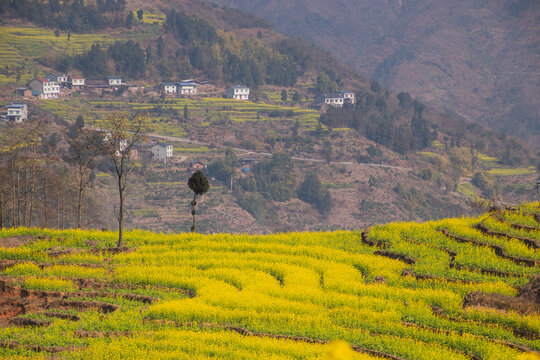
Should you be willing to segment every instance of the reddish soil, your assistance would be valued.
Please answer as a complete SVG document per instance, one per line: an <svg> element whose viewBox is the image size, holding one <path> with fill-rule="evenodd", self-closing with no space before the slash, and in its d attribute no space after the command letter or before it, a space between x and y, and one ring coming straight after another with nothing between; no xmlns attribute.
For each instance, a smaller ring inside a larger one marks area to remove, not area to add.
<svg viewBox="0 0 540 360"><path fill-rule="evenodd" d="M49 309L75 309L80 310L93 309L97 309L105 313L111 312L118 309L117 305L100 302L86 301L75 301L66 299L72 295L61 292L28 290L10 285L11 280L7 278L0 279L0 326L5 326L10 323L17 325L22 325L45 326L49 323L40 321L39 323L28 319L17 318L18 315L22 315L34 312L42 312ZM139 299L135 294L134 300L147 301L150 299ZM75 317L69 316L74 321Z"/></svg>
<svg viewBox="0 0 540 360"><path fill-rule="evenodd" d="M0 239L0 247L9 248L14 248L26 245L37 240L41 240L45 238L43 237L35 237L26 235L23 235L19 236L15 236L3 238Z"/></svg>

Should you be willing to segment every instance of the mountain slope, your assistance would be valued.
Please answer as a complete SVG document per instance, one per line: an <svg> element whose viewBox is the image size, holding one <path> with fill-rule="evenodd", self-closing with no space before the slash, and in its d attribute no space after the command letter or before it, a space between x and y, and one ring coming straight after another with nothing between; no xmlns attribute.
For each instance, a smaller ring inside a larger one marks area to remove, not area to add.
<svg viewBox="0 0 540 360"><path fill-rule="evenodd" d="M397 91L406 91L426 102L452 112L468 120L489 123L498 129L525 137L534 143L540 132L539 108L540 52L540 5L535 0L459 1L447 1L439 0L427 2L418 0L356 1L345 0L329 2L324 1L242 0L216 0L220 4L237 7L265 18L279 30L293 36L301 36L329 50L340 59L379 81L383 85Z"/></svg>

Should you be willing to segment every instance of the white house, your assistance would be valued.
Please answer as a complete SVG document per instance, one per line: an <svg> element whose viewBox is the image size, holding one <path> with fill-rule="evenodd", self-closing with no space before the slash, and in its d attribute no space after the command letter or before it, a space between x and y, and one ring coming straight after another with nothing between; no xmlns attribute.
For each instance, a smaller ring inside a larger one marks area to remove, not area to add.
<svg viewBox="0 0 540 360"><path fill-rule="evenodd" d="M342 91L338 93L340 96L344 98L344 102L349 102L352 104L356 103L355 102L355 96L354 92L350 91Z"/></svg>
<svg viewBox="0 0 540 360"><path fill-rule="evenodd" d="M71 76L69 80L72 89L79 90L85 87L86 83L85 78L80 76Z"/></svg>
<svg viewBox="0 0 540 360"><path fill-rule="evenodd" d="M21 123L22 122L28 118L28 112L27 105L25 104L10 104L7 108L7 120L13 122L17 123Z"/></svg>
<svg viewBox="0 0 540 360"><path fill-rule="evenodd" d="M122 85L122 80L120 77L116 76L107 76L106 80L107 80L109 86L117 86Z"/></svg>
<svg viewBox="0 0 540 360"><path fill-rule="evenodd" d="M60 93L60 87L57 81L50 81L43 78L32 80L29 85L35 95L42 99L58 98Z"/></svg>
<svg viewBox="0 0 540 360"><path fill-rule="evenodd" d="M167 83L163 84L163 89L165 94L176 94L177 92L177 84L170 83Z"/></svg>
<svg viewBox="0 0 540 360"><path fill-rule="evenodd" d="M57 82L60 85L64 86L68 84L68 76L65 74L51 73L45 78L48 80L53 82Z"/></svg>
<svg viewBox="0 0 540 360"><path fill-rule="evenodd" d="M237 85L235 86L231 86L227 88L226 93L226 98L229 98L237 100L249 100L249 95L250 89L245 86Z"/></svg>
<svg viewBox="0 0 540 360"><path fill-rule="evenodd" d="M342 91L332 94L324 94L318 95L315 99L313 106L322 108L330 106L335 107L342 107L346 103L355 104L355 99L354 92L348 91Z"/></svg>
<svg viewBox="0 0 540 360"><path fill-rule="evenodd" d="M165 143L159 143L157 144L156 144L151 147L151 151L153 155L157 160L162 161L166 163L168 159L172 157L173 155L173 145Z"/></svg>
<svg viewBox="0 0 540 360"><path fill-rule="evenodd" d="M184 81L177 84L178 90L178 92L182 95L192 95L197 94L197 83L196 83L192 81Z"/></svg>

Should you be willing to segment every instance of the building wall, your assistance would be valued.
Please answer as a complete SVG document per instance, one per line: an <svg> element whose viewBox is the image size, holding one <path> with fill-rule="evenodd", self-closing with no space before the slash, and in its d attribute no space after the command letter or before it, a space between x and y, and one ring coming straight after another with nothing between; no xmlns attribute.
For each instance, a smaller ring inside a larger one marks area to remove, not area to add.
<svg viewBox="0 0 540 360"><path fill-rule="evenodd" d="M182 95L191 94L197 94L197 88L193 86L184 86L180 87L180 92Z"/></svg>
<svg viewBox="0 0 540 360"><path fill-rule="evenodd" d="M173 147L171 146L166 147L160 146L153 146L151 149L153 156L159 160L165 162L168 158L173 156Z"/></svg>

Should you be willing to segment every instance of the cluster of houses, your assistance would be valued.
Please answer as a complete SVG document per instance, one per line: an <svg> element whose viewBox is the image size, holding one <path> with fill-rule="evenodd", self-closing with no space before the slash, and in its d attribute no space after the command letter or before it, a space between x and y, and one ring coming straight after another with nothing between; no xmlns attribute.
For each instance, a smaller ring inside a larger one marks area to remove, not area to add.
<svg viewBox="0 0 540 360"><path fill-rule="evenodd" d="M104 88L114 89L120 86L127 86L127 84L123 82L121 77L115 76L108 76L103 80L88 80L81 76L71 76L64 74L54 74L54 73L42 78L38 78L33 80L28 83L27 87L19 88L17 90L17 95L20 97L27 98L36 97L40 99L55 99L60 97L62 93L62 89L70 89L80 91L87 88L106 89Z"/></svg>
<svg viewBox="0 0 540 360"><path fill-rule="evenodd" d="M162 90L164 94L169 95L198 95L198 86L207 84L207 82L198 82L194 80L190 79L191 80L184 80L180 82L176 83L164 83L162 86ZM226 89L225 96L227 98L238 100L249 100L249 95L250 91L249 87L241 85L236 85L234 86L230 86Z"/></svg>
<svg viewBox="0 0 540 360"><path fill-rule="evenodd" d="M316 96L314 102L311 107L319 110L324 111L330 107L342 107L346 104L355 104L355 97L354 92L350 91L341 91L336 93L330 94L323 94Z"/></svg>
<svg viewBox="0 0 540 360"><path fill-rule="evenodd" d="M204 84L194 81L196 80L184 80L177 83L167 83L163 84L163 92L168 95L173 95L177 94L184 95L194 95L198 94L198 86Z"/></svg>
<svg viewBox="0 0 540 360"><path fill-rule="evenodd" d="M131 87L120 78L122 77L114 76L108 76L103 80L88 80L81 76L76 76L54 73L52 73L43 78L38 78L30 81L26 87L18 88L16 91L18 96L24 98L55 99L61 97L63 93L62 89L78 91L96 89L107 90L105 89L114 90L122 86L127 87ZM197 81L190 79L174 83L164 83L161 87L162 92L166 95L181 95L190 96L198 94L198 88L201 86L209 85L207 81ZM225 94L226 98L238 100L249 100L250 89L247 86L239 85L227 87Z"/></svg>

